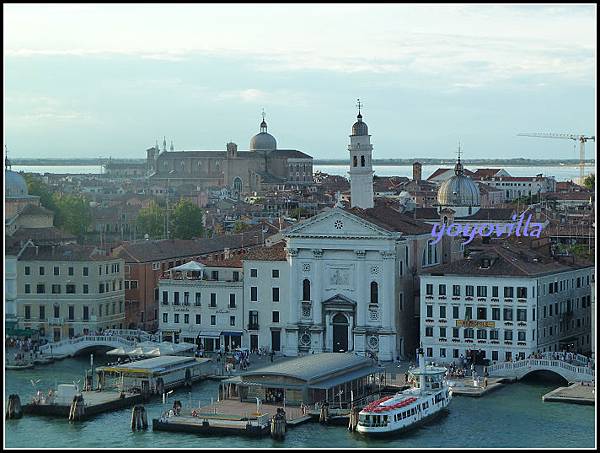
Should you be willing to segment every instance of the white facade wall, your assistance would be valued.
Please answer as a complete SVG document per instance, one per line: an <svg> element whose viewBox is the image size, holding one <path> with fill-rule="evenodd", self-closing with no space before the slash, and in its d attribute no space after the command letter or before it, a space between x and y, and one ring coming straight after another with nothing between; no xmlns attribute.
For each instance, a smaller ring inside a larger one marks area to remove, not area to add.
<svg viewBox="0 0 600 453"><path fill-rule="evenodd" d="M547 177L537 178L533 177L526 181L512 181L502 180L502 178L493 178L490 180L482 180L478 182L497 188L503 191L503 200L510 201L523 196L537 195L538 193L554 192L556 189L556 180L552 177Z"/></svg>
<svg viewBox="0 0 600 453"><path fill-rule="evenodd" d="M6 255L4 260L5 264L4 272L5 276L5 284L4 288L5 294L5 317L8 322L17 322L17 257L15 256Z"/></svg>

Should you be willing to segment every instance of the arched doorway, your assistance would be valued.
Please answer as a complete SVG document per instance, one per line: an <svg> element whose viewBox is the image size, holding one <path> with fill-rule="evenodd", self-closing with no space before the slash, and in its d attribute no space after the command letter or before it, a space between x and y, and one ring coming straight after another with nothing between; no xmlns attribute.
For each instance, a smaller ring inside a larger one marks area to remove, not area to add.
<svg viewBox="0 0 600 453"><path fill-rule="evenodd" d="M333 352L348 352L348 332L349 324L347 318L343 314L339 313L334 316L332 320L333 330Z"/></svg>

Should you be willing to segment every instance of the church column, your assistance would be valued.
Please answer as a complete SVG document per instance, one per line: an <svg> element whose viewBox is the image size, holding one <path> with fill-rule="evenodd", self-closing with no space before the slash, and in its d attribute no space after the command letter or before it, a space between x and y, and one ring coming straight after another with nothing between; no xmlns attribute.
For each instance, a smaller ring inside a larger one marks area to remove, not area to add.
<svg viewBox="0 0 600 453"><path fill-rule="evenodd" d="M311 298L313 306L313 324L322 325L322 312L321 299L323 280L323 273L324 271L322 262L323 250L321 249L313 249L314 263L315 267L314 276L314 283L311 289Z"/></svg>
<svg viewBox="0 0 600 453"><path fill-rule="evenodd" d="M381 253L383 260L383 273L384 277L383 284L383 296L382 301L384 306L382 311L380 314L383 318L382 326L386 327L394 331L394 311L395 301L394 290L395 274L394 270L395 258L395 252L383 251Z"/></svg>
<svg viewBox="0 0 600 453"><path fill-rule="evenodd" d="M366 250L357 250L355 253L358 260L358 277L356 313L356 325L363 328L366 324L366 316L368 301L367 289L369 286L366 262Z"/></svg>
<svg viewBox="0 0 600 453"><path fill-rule="evenodd" d="M288 316L289 324L296 325L298 322L300 307L300 293L298 287L299 283L298 268L298 263L296 263L296 258L298 255L298 249L292 248L288 248L287 253L289 258L290 266L289 286L290 290L289 299L290 303Z"/></svg>

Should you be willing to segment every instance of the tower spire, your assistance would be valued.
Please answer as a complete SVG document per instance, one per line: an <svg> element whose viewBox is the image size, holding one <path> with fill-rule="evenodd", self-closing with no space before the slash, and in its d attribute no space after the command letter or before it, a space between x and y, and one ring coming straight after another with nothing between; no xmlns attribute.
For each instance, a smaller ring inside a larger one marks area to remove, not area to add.
<svg viewBox="0 0 600 453"><path fill-rule="evenodd" d="M455 166L455 173L456 175L460 175L463 174L463 166L461 162L461 147L460 140L458 144L458 148L457 152L458 158L457 162Z"/></svg>
<svg viewBox="0 0 600 453"><path fill-rule="evenodd" d="M173 140L171 140L170 151L174 151L174 147Z"/></svg>
<svg viewBox="0 0 600 453"><path fill-rule="evenodd" d="M166 136L164 136L163 139L163 151L165 151L166 153L167 149L166 140Z"/></svg>
<svg viewBox="0 0 600 453"><path fill-rule="evenodd" d="M358 113L357 118L361 119L362 118L361 111L361 107L364 106L360 101L359 97L357 100L357 104L356 105L358 109Z"/></svg>
<svg viewBox="0 0 600 453"><path fill-rule="evenodd" d="M260 125L260 132L267 132L267 124L265 120L266 115L263 107L262 112L262 121Z"/></svg>

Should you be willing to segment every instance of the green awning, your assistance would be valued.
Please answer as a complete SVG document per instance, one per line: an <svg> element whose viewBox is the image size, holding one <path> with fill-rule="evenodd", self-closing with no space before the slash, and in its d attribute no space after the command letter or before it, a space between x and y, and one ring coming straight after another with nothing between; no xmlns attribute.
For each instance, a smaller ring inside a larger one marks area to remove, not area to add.
<svg viewBox="0 0 600 453"><path fill-rule="evenodd" d="M38 331L27 328L28 329L20 329L10 328L6 330L5 335L8 336L27 337L31 337L38 334L39 333Z"/></svg>

